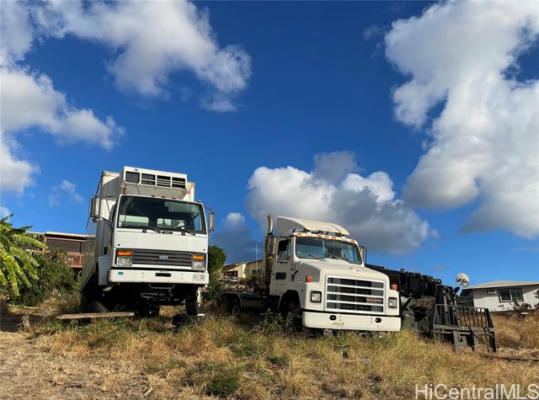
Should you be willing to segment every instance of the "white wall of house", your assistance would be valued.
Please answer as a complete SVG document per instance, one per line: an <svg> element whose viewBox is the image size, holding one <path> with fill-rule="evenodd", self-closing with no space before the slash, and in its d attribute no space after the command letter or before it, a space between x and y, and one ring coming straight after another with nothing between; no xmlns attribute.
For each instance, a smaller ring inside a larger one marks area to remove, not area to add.
<svg viewBox="0 0 539 400"><path fill-rule="evenodd" d="M236 270L236 276L240 279L246 279L248 280L253 278L262 274L264 270L264 265L263 261L259 260L260 261L256 261L241 263L234 264L227 266L223 267L222 273L226 274Z"/></svg>
<svg viewBox="0 0 539 400"><path fill-rule="evenodd" d="M472 289L474 305L476 307L480 307L487 308L491 311L509 311L514 309L514 301L502 301L500 298L500 291L515 288L482 288L480 289ZM518 303L527 303L534 307L538 307L539 301L536 296L537 290L539 289L539 285L532 286L525 286L521 287L523 297L523 301Z"/></svg>

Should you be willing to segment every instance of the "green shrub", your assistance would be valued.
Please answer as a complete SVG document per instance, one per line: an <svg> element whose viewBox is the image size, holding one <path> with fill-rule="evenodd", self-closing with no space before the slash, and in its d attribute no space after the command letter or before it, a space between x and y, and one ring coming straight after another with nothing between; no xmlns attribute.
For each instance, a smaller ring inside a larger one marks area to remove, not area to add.
<svg viewBox="0 0 539 400"><path fill-rule="evenodd" d="M220 273L216 271L210 273L210 277L208 286L204 293L204 300L209 301L213 301L218 300L223 292L223 285L220 278Z"/></svg>
<svg viewBox="0 0 539 400"><path fill-rule="evenodd" d="M24 287L20 289L20 297L16 299L16 303L28 306L34 306L42 302L52 295L65 296L78 291L78 282L72 269L64 263L65 255L60 252L53 251L43 255L35 255L39 265L36 269L38 278L34 284L30 287Z"/></svg>

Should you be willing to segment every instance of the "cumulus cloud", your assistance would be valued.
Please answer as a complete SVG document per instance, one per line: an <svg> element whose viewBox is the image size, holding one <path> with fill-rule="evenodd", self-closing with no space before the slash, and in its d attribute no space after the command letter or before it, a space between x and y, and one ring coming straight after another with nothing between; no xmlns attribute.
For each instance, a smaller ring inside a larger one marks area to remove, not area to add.
<svg viewBox="0 0 539 400"><path fill-rule="evenodd" d="M13 192L20 194L23 192L26 187L32 184L32 175L36 173L38 170L37 166L27 161L22 160L14 155L13 147L16 147L16 143L7 139L6 135L0 131L0 193Z"/></svg>
<svg viewBox="0 0 539 400"><path fill-rule="evenodd" d="M11 215L11 211L7 208L3 206L0 206L0 218L3 218Z"/></svg>
<svg viewBox="0 0 539 400"><path fill-rule="evenodd" d="M430 135L426 150L408 180L404 190L405 200L412 205L440 208L457 207L479 199L479 204L463 227L464 231L503 229L525 237L533 237L539 233L539 81L535 79L520 81L508 70L519 70L518 59L537 39L539 34L539 3L532 1L508 2L447 1L430 7L419 17L396 21L385 38L387 58L402 72L410 77L409 81L398 87L393 94L397 119L416 128L427 127ZM429 121L429 110L442 103L441 111Z"/></svg>
<svg viewBox="0 0 539 400"><path fill-rule="evenodd" d="M253 238L251 229L246 225L245 218L241 213L232 212L227 215L225 220L223 229L216 232L212 235L212 243L223 248L227 256L227 263L250 261L256 259L256 242ZM261 257L263 248L258 242L258 256Z"/></svg>
<svg viewBox="0 0 539 400"><path fill-rule="evenodd" d="M232 98L246 87L251 72L249 55L239 46L231 45L220 48L209 23L208 12L200 11L192 2L179 0L102 2L97 1L86 4L81 0L51 1L42 6L33 8L33 12L43 34L58 37L69 35L100 43L114 50L114 56L108 65L108 70L113 76L118 87L123 90L133 91L144 96L161 96L167 94L165 86L171 73L181 70L192 71L201 82L214 89L203 102L207 107L217 111L230 111L234 109Z"/></svg>
<svg viewBox="0 0 539 400"><path fill-rule="evenodd" d="M315 156L315 170L308 172L292 167L274 168L260 167L255 170L249 181L249 192L247 200L247 209L262 227L265 223L267 214L289 216L335 222L344 225L362 243L372 250L399 254L415 249L432 233L427 222L422 220L417 214L396 197L392 187L393 183L387 174L379 171L364 177L352 171L359 169L348 152L338 152Z"/></svg>
<svg viewBox="0 0 539 400"><path fill-rule="evenodd" d="M2 154L2 176L0 190L20 193L31 183L36 167L30 162L16 157L13 151L17 144L12 134L35 126L51 134L61 143L84 141L110 149L116 139L123 131L110 116L100 120L90 108L77 109L68 103L64 94L56 90L50 78L23 65L26 55L37 41L52 37L60 39L68 35L101 44L112 50L114 57L106 64L118 87L145 96L167 96L166 86L170 73L182 70L191 71L204 85L206 94L201 100L202 107L222 113L235 110L234 97L246 87L250 74L250 57L241 47L232 45L220 48L210 26L207 13L199 10L192 2L177 0L148 1L86 2L79 0L54 0L42 2L14 1L3 2L0 8L1 18L0 69L1 91L0 150ZM10 134L10 144L6 140L6 134Z"/></svg>
<svg viewBox="0 0 539 400"><path fill-rule="evenodd" d="M64 179L61 183L54 187L48 198L50 206L58 206L62 204L62 199L68 199L73 202L77 203L81 203L83 201L83 197L77 192L76 187L74 183Z"/></svg>
<svg viewBox="0 0 539 400"><path fill-rule="evenodd" d="M39 127L55 136L60 142L84 141L100 145L108 149L112 147L114 136L122 132L111 117L103 121L99 120L90 109L76 109L68 104L64 94L55 90L50 78L43 74L33 74L26 69L15 66L11 67L5 67L0 70L1 89L0 106L2 110L1 119L1 131L6 132L16 132L32 127Z"/></svg>

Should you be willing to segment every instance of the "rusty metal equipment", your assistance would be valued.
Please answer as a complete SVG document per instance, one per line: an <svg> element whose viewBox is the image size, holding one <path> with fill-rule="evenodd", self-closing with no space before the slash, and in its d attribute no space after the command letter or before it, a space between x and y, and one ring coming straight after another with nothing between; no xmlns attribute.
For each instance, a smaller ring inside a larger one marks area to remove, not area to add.
<svg viewBox="0 0 539 400"><path fill-rule="evenodd" d="M398 285L401 299L401 308L402 326L416 331L428 337L444 340L453 343L456 351L462 351L468 348L475 349L484 345L489 352L496 352L496 343L493 323L488 309L462 305L457 304L457 295L459 288L455 288L442 284L441 280L427 275L403 270L392 270L382 266L370 264L366 264L366 267L385 273L389 277L391 285Z"/></svg>

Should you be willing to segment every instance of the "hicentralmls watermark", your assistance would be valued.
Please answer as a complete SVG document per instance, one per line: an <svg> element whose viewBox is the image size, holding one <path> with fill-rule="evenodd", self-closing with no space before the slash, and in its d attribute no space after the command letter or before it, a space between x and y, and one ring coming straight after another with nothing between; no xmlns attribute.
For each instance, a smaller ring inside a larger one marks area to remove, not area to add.
<svg viewBox="0 0 539 400"><path fill-rule="evenodd" d="M443 384L433 384L415 385L415 399L419 400L423 399L428 400L539 400L539 383L537 384L524 385L516 384L498 384L493 387L478 387L474 386L468 387L453 387Z"/></svg>

